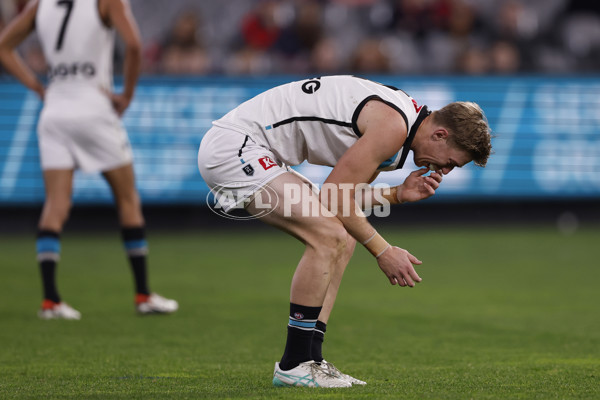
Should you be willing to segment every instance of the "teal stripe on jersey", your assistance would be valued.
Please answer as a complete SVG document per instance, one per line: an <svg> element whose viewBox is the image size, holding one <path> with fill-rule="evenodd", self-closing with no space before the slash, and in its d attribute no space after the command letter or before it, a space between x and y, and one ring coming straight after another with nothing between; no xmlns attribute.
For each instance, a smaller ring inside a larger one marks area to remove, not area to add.
<svg viewBox="0 0 600 400"><path fill-rule="evenodd" d="M398 152L388 159L381 163L378 167L378 169L385 168L391 165L395 160L398 155L399 152Z"/></svg>

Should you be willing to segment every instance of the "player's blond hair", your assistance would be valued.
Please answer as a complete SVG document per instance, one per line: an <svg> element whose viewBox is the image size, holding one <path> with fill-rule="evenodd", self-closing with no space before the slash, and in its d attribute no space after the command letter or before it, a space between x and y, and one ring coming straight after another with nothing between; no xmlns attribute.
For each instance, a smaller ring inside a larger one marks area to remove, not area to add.
<svg viewBox="0 0 600 400"><path fill-rule="evenodd" d="M450 134L448 138L449 142L454 144L455 146L468 152L476 165L484 167L492 151L491 140L491 131L487 120L481 108L476 103L470 102L453 102L440 109L433 112L432 117L434 122L446 128Z"/></svg>

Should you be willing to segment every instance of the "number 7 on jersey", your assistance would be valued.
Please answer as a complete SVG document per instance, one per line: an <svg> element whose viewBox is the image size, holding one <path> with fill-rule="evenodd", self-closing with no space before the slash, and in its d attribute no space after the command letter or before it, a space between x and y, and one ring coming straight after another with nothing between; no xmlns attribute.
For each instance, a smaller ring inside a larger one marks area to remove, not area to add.
<svg viewBox="0 0 600 400"><path fill-rule="evenodd" d="M65 16L64 16L57 41L55 49L57 51L61 50L66 29L72 11L74 0L59 0L57 3L58 6L61 6L66 8Z"/></svg>

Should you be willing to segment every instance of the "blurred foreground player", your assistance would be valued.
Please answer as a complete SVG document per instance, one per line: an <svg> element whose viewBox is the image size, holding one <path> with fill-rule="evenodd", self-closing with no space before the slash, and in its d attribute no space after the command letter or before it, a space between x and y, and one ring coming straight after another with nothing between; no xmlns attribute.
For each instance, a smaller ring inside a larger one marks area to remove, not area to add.
<svg viewBox="0 0 600 400"><path fill-rule="evenodd" d="M169 313L178 310L177 302L152 293L148 288L146 259L147 245L139 196L136 189L130 145L120 117L129 105L133 97L141 62L139 33L128 4L123 0L33 0L26 8L0 35L0 60L6 69L30 89L38 93L44 104L38 127L38 138L46 195L37 238L37 256L40 266L44 295L39 317L43 319L80 319L80 313L61 300L55 281L55 272L60 253L60 233L67 218L71 205L73 172L77 168L90 172L101 171L112 190L118 210L124 245L133 271L136 291L135 300L136 309L140 314ZM49 84L46 90L17 54L15 49L33 30L36 30L49 66ZM112 93L112 64L115 30L119 33L126 46L124 73L124 92L120 94Z"/></svg>
<svg viewBox="0 0 600 400"><path fill-rule="evenodd" d="M368 249L392 285L413 287L421 279L412 265L422 263L406 250L390 245L371 225L361 210L362 206L396 204L421 200L433 196L445 174L472 161L484 167L491 151L490 132L486 118L478 105L467 102L452 103L434 112L418 104L403 91L368 80L349 76L326 76L320 78L289 83L269 90L242 104L214 123L201 142L198 158L199 170L225 212L242 205L249 213L299 239L305 246L305 251L295 271L291 286L287 340L283 356L275 365L273 380L275 386L344 387L364 382L341 372L322 357L322 346L327 323L334 304L344 271L352 255L357 241ZM414 163L421 168L411 173L401 185L385 190L368 186L380 171L402 168L410 150L414 151ZM319 193L310 189L312 185L305 177L286 167L304 162L334 167Z"/></svg>

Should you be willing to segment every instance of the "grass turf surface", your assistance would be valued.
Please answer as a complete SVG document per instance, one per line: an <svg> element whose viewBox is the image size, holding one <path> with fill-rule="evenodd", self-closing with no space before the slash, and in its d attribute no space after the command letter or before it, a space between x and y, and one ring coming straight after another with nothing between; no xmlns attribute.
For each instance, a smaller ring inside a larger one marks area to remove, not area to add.
<svg viewBox="0 0 600 400"><path fill-rule="evenodd" d="M290 279L303 248L295 240L275 231L181 234L149 233L152 290L179 301L181 310L172 316L137 317L133 310L132 281L117 234L65 234L58 278L63 298L84 314L81 321L41 321L35 316L41 291L32 237L0 237L0 399L42 398L129 399L170 398L338 398L467 399L528 398L549 399L600 398L600 267L600 229L587 228L567 237L550 228L489 229L444 227L437 229L397 232L388 230L386 237L425 261L418 269L424 281L414 289L392 287L365 249L358 249L348 268L326 336L324 355L342 370L368 382L368 386L333 390L274 388L270 385L273 365L281 355L285 342Z"/></svg>

